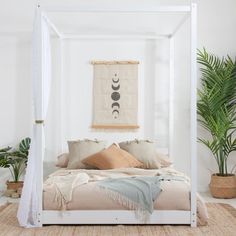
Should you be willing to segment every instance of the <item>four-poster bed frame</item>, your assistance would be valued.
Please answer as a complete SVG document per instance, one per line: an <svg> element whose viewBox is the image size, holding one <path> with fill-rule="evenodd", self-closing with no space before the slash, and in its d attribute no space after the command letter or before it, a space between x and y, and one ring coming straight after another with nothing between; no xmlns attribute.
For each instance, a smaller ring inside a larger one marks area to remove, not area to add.
<svg viewBox="0 0 236 236"><path fill-rule="evenodd" d="M196 22L197 13L196 4L192 3L191 5L181 6L154 6L145 9L134 6L131 8L125 7L121 9L97 9L78 7L80 8L72 7L63 8L57 7L37 7L38 14L43 18L61 40L68 39L85 39L89 38L96 39L155 39L164 38L169 39L170 53L170 77L169 130L169 138L173 140L173 110L174 72L174 38L175 34L183 23L186 17L181 21L175 30L171 34L165 35L92 35L65 34L61 33L47 15L47 13L54 12L68 12L105 13L162 13L185 13L190 17L191 21L191 88L191 151L191 208L189 211L175 210L155 210L151 216L149 224L188 224L195 228L197 222L196 207L197 173L196 150L196 82L197 77L196 58L197 37L196 30L197 29ZM43 210L42 205L43 175L43 159L44 155L43 144L44 140L43 131L43 120L36 120L36 125L39 130L37 140L37 148L36 161L37 170L36 185L38 205L36 214L37 226L41 226L45 224L141 224L135 217L134 211L128 210L71 210L63 212L59 211ZM44 97L43 82L39 80L39 89L41 94L40 98L42 107ZM171 157L172 149L170 139L169 153ZM43 72L41 67L38 73L42 76ZM43 47L37 49L41 51L41 56L43 53Z"/></svg>

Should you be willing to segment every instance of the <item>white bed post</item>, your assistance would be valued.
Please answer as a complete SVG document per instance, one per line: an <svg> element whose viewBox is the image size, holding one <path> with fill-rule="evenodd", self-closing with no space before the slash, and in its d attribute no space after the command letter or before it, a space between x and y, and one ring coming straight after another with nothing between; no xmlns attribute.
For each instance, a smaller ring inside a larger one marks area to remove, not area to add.
<svg viewBox="0 0 236 236"><path fill-rule="evenodd" d="M38 200L37 213L37 217L38 227L42 227L42 202L43 182L43 169L44 149L44 121L42 120L35 120L36 130L37 128L36 147L36 162L37 162L36 166L37 170L36 181L37 196ZM39 91L38 95L40 99L40 107L38 107L40 116L42 117L43 115L43 99L44 93L43 88L44 90L42 75L43 77L42 56L42 40L41 38L40 42L41 42L39 50L39 55L38 55L41 59L41 64L39 69L40 77L39 85L40 85L38 89ZM40 7L38 4L37 9L38 13L40 16L40 37L42 38L42 14Z"/></svg>
<svg viewBox="0 0 236 236"><path fill-rule="evenodd" d="M61 67L60 76L60 129L61 135L60 139L61 153L63 152L64 148L63 141L64 143L65 137L65 133L66 135L64 123L65 122L64 113L65 112L64 109L65 107L64 102L65 104L64 100L66 96L64 96L64 90L63 90L65 86L64 85L64 41L62 37L61 36L59 37L60 43L60 69Z"/></svg>
<svg viewBox="0 0 236 236"><path fill-rule="evenodd" d="M196 227L197 223L197 201L196 197L197 187L197 136L197 111L196 113L197 108L196 104L197 100L197 91L196 93L197 87L197 52L197 7L196 3L192 3L191 6L191 225L192 227Z"/></svg>
<svg viewBox="0 0 236 236"><path fill-rule="evenodd" d="M169 138L168 153L171 160L174 161L173 154L173 148L174 130L174 35L171 35L169 38Z"/></svg>
<svg viewBox="0 0 236 236"><path fill-rule="evenodd" d="M36 125L36 129L38 129L36 140L37 140L37 172L36 179L37 177L36 185L38 201L37 213L37 217L38 227L42 227L42 204L43 180L43 166L44 148L44 130L43 123L37 123Z"/></svg>

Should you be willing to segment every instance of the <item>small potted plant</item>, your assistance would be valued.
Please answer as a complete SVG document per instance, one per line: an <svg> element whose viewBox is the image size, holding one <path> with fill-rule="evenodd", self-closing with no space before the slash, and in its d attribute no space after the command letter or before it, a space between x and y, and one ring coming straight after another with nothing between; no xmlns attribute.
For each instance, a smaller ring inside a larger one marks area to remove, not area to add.
<svg viewBox="0 0 236 236"><path fill-rule="evenodd" d="M13 193L16 192L23 187L23 181L20 181L20 177L21 177L26 167L28 158L28 154L30 146L30 138L24 138L20 143L18 148L16 149L11 148L13 147L8 147L1 149L0 150L0 167L7 168L8 168L10 172L12 177L12 181L7 180L7 190L11 190L9 192Z"/></svg>
<svg viewBox="0 0 236 236"><path fill-rule="evenodd" d="M235 136L236 126L236 61L227 56L226 58L220 58L214 55L210 54L204 49L203 51L198 51L198 62L201 66L200 70L202 75L201 82L201 87L198 92L198 98L197 110L200 124L210 135L209 139L198 138L200 142L210 149L218 167L218 171L211 176L210 191L213 197L220 198L232 198L236 197L236 175L228 170L228 158L232 152L236 151L236 140Z"/></svg>

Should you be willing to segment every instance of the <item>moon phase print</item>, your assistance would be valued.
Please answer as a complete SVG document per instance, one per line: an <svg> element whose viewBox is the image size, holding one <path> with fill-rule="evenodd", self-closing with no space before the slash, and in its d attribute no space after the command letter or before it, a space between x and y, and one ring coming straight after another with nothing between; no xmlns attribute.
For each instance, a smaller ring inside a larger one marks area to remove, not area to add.
<svg viewBox="0 0 236 236"><path fill-rule="evenodd" d="M137 125L138 121L137 114L138 116L138 61L93 61L94 69L93 94L93 119L92 128L111 129L136 129L140 126Z"/></svg>
<svg viewBox="0 0 236 236"><path fill-rule="evenodd" d="M114 73L114 77L112 79L112 84L111 86L112 90L111 97L112 101L111 110L112 110L111 112L114 119L118 119L119 117L120 111L119 113L120 107L120 102L119 104L120 96L120 80L118 75L116 74L118 73Z"/></svg>

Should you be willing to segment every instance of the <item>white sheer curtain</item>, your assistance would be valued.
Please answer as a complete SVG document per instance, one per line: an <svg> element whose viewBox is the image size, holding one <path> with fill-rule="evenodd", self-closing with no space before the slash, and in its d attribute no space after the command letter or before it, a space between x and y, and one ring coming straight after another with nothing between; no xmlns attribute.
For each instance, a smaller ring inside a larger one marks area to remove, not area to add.
<svg viewBox="0 0 236 236"><path fill-rule="evenodd" d="M34 22L33 39L32 45L33 49L32 66L33 99L35 123L33 127L33 131L28 161L22 194L17 215L18 220L21 226L26 227L34 227L41 226L41 223L38 218L41 211L42 204L40 195L37 192L40 188L42 176L40 169L42 165L42 160L44 153L44 130L43 121L45 120L49 101L51 76L51 57L50 34L47 23L39 9L37 8Z"/></svg>

